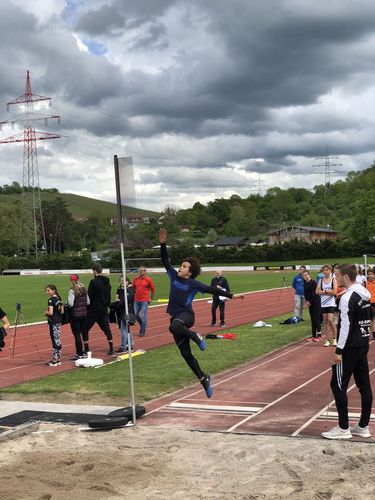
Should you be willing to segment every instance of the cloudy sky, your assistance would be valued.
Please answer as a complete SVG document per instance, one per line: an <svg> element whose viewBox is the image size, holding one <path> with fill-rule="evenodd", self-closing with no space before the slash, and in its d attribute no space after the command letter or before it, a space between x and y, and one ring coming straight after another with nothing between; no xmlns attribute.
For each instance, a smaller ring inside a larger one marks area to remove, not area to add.
<svg viewBox="0 0 375 500"><path fill-rule="evenodd" d="M244 197L271 187L311 187L324 182L324 156L327 150L332 158L332 182L348 173L369 167L375 159L375 12L373 0L329 0L318 2L304 0L0 0L0 121L12 120L24 110L19 106L11 106L8 113L5 104L24 93L26 70L30 71L33 93L53 97L53 108L39 107L33 110L38 114L61 114L61 123L51 119L46 128L43 120L35 123L36 130L61 134L61 139L38 142L40 185L114 202L113 156L133 156L135 171L135 185L139 206L157 210L170 206L180 208L234 194ZM22 181L23 144L0 144L0 184ZM22 130L22 121L19 129L2 126L1 140Z"/></svg>

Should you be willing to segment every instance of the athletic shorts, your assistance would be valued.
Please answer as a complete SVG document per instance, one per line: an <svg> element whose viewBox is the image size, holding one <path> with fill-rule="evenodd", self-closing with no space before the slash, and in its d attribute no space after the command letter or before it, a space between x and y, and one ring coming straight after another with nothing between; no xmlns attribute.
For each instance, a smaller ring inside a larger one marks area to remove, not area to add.
<svg viewBox="0 0 375 500"><path fill-rule="evenodd" d="M332 306L333 307L322 307L321 309L321 313L322 315L327 314L334 314L336 310L336 307Z"/></svg>

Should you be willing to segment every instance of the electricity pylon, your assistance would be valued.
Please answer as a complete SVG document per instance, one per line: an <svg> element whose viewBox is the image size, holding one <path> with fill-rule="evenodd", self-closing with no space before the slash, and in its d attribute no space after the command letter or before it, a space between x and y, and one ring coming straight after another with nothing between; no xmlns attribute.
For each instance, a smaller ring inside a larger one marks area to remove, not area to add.
<svg viewBox="0 0 375 500"><path fill-rule="evenodd" d="M23 132L8 137L0 141L0 143L15 143L24 142L23 165L22 194L20 220L18 250L18 255L35 255L36 258L39 253L47 253L47 247L42 212L39 179L38 159L36 141L60 138L61 136L55 133L41 132L35 130L34 122L40 120L44 120L46 126L49 119L60 119L59 115L44 115L34 112L34 104L43 101L47 101L51 107L52 102L51 98L32 93L30 75L27 70L25 93L13 100L7 103L7 111L11 105L20 105L24 107L24 111L12 120L0 122L0 125L9 124L14 128L14 125L18 123L23 125Z"/></svg>

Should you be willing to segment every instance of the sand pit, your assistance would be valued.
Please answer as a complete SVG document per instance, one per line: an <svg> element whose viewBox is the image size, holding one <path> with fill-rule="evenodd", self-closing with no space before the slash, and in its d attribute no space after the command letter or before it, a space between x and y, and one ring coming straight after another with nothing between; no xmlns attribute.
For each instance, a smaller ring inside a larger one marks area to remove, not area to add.
<svg viewBox="0 0 375 500"><path fill-rule="evenodd" d="M2 477L1 497L5 499L80 499L280 499L375 499L375 448L372 444L278 437L211 433L138 426L104 432L83 432L76 426L66 426L59 424L40 424L39 433L30 434L1 444L0 468Z"/></svg>

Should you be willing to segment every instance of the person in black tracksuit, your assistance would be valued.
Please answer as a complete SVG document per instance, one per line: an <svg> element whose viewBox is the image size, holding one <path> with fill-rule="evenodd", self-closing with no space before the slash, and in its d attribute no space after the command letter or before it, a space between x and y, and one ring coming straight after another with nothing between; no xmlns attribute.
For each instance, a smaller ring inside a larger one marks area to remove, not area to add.
<svg viewBox="0 0 375 500"><path fill-rule="evenodd" d="M316 289L317 285L316 281L311 278L311 273L307 270L303 272L302 276L304 280L304 296L305 300L308 305L311 322L312 336L306 339L308 341L313 341L317 342L321 340L321 323L320 319L321 311L321 302L320 298L316 293Z"/></svg>
<svg viewBox="0 0 375 500"><path fill-rule="evenodd" d="M339 285L347 288L340 301L339 310L338 340L334 356L334 364L332 368L331 387L335 399L338 415L338 426L327 432L323 432L322 436L329 439L349 439L354 435L365 437L371 436L368 426L370 418L373 396L370 382L368 361L367 356L369 348L369 338L371 331L372 311L370 305L370 294L366 288L356 282L356 269L354 265L340 265L335 275ZM352 374L361 395L361 413L359 423L349 429L347 389Z"/></svg>
<svg viewBox="0 0 375 500"><path fill-rule="evenodd" d="M111 287L109 279L105 276L102 275L102 266L97 263L92 266L95 278L90 281L88 289L88 293L90 304L88 307L87 319L83 328L83 335L88 341L88 335L89 331L96 322L106 336L108 341L109 347L108 355L114 356L115 352L113 346L113 338L109 323L108 309L111 302Z"/></svg>
<svg viewBox="0 0 375 500"><path fill-rule="evenodd" d="M211 326L215 326L216 322L216 310L219 306L220 316L220 326L225 328L225 301L226 301L225 297L221 296L214 295L212 301L212 306L211 310L212 316ZM222 276L222 270L217 270L214 277L211 282L211 287L230 292L230 288L228 282L226 278Z"/></svg>
<svg viewBox="0 0 375 500"><path fill-rule="evenodd" d="M188 365L200 381L205 391L208 398L212 398L213 390L210 383L210 375L202 371L197 360L192 354L190 344L190 340L194 341L202 351L206 349L206 343L203 337L197 332L193 332L190 328L194 325L195 319L192 303L195 296L198 292L224 296L230 298L239 298L243 299L244 295L238 295L234 296L232 293L208 286L195 279L199 275L201 270L199 261L193 257L185 259L181 264L178 271L171 266L168 257L166 244L167 238L167 230L163 228L159 232L159 238L161 255L161 259L164 266L170 279L170 287L169 300L167 308L167 312L170 316L170 325L169 330L173 335L176 344L179 349L182 356Z"/></svg>

